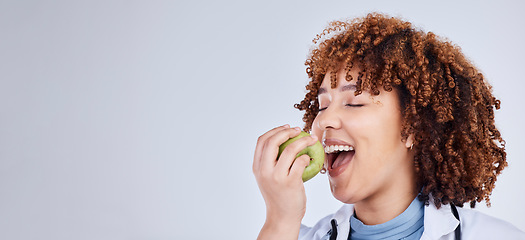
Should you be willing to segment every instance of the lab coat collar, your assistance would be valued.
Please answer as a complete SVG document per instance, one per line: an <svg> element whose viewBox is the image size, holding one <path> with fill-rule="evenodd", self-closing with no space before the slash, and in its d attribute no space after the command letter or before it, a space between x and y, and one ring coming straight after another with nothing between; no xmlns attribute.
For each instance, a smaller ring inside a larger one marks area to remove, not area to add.
<svg viewBox="0 0 525 240"><path fill-rule="evenodd" d="M429 205L425 207L424 220L424 231L421 239L439 239L443 236L447 235L455 231L456 227L458 226L459 222L454 216L452 212L450 204L445 205L441 205L441 209L437 209L434 203L432 198L429 199Z"/></svg>
<svg viewBox="0 0 525 240"><path fill-rule="evenodd" d="M333 219L335 219L337 224L337 232L338 230L337 240L346 240L348 239L348 235L350 231L350 218L354 211L354 205L352 204L345 204L334 214Z"/></svg>
<svg viewBox="0 0 525 240"><path fill-rule="evenodd" d="M460 222L453 215L450 205L441 205L441 209L437 209L431 197L428 206L425 206L424 224L425 228L421 239L438 239L453 232ZM349 220L354 211L354 207L353 204L345 204L332 216L337 222L337 229L338 233L337 240L347 240L350 229L350 222Z"/></svg>

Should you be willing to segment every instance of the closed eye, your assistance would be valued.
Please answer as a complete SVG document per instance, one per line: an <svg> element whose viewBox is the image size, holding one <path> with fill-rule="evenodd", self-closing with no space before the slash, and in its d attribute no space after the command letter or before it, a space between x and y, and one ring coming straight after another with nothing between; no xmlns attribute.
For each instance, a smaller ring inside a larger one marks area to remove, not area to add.
<svg viewBox="0 0 525 240"><path fill-rule="evenodd" d="M361 107L365 105L363 104L347 104L344 106L351 107ZM320 112L325 110L328 108L326 107L322 108L321 107L318 111Z"/></svg>
<svg viewBox="0 0 525 240"><path fill-rule="evenodd" d="M344 106L353 107L361 107L365 105L363 104L347 104Z"/></svg>

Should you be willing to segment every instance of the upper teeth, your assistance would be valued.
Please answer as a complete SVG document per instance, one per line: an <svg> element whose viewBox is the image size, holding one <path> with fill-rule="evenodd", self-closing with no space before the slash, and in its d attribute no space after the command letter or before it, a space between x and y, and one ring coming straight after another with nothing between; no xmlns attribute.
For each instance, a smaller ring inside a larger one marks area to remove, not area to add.
<svg viewBox="0 0 525 240"><path fill-rule="evenodd" d="M328 153L332 153L338 151L353 151L354 149L354 147L346 145L333 145L329 146L325 146L325 152Z"/></svg>

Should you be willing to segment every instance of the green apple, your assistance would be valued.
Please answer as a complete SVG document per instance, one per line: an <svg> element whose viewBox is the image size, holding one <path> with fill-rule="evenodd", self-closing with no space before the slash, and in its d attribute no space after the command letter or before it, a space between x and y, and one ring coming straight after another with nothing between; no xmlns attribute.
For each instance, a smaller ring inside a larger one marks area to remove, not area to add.
<svg viewBox="0 0 525 240"><path fill-rule="evenodd" d="M322 168L324 163L324 159L325 155L323 145L318 141L313 145L309 146L299 152L296 156L296 158L302 155L307 154L310 158L310 162L303 172L302 177L303 183L309 180L318 174ZM310 134L303 131L297 136L292 138L280 145L279 149L278 158L279 158L281 154L288 145L301 138L306 136L310 136Z"/></svg>

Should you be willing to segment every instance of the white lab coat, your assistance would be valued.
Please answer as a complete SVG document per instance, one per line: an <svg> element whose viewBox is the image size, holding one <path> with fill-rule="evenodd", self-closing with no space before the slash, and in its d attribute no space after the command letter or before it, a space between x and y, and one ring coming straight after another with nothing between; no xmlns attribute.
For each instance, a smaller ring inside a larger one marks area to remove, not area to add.
<svg viewBox="0 0 525 240"><path fill-rule="evenodd" d="M472 209L462 208L457 207L461 224L461 240L478 240L482 239L515 240L521 239L525 240L525 233L509 223L504 221L487 215ZM454 231L459 223L452 213L450 205L443 205L438 210L435 205L431 202L429 206L425 206L424 221L424 231L421 238L423 240L455 240ZM338 233L337 240L347 240L350 227L350 218L353 213L353 205L349 204L344 204L337 212L322 219L312 227L302 225L300 231L299 240L320 240L329 239L327 234L331 229L331 219L337 220L337 231Z"/></svg>

